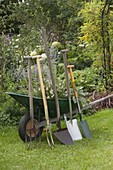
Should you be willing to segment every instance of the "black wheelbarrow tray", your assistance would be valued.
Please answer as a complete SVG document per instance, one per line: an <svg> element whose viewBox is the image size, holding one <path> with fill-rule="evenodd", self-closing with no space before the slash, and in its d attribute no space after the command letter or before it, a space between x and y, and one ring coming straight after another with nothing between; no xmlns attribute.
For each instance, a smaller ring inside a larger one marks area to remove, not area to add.
<svg viewBox="0 0 113 170"><path fill-rule="evenodd" d="M28 95L24 95L11 92L7 92L5 93L9 95L21 104L26 108L26 114L20 119L18 127L18 130L20 138L24 141L26 140L26 136L27 136L27 140L34 140L36 135L37 140L41 135L43 130L44 125L45 127L46 125L46 123L44 115L44 110L43 99L40 97L33 97L33 101L34 115L34 122L36 129L36 131L31 133L31 131L29 135L29 131L27 131L28 128L29 130L32 124L30 119L29 102L29 97ZM52 123L57 123L57 115L55 103L55 99L53 98L54 99L49 98L51 99L47 99L48 109L50 121ZM69 103L68 98L59 98L59 102L61 115L60 119L63 120L63 116L65 113L68 117L69 115ZM76 104L72 101L72 105L73 115L76 114L77 110Z"/></svg>

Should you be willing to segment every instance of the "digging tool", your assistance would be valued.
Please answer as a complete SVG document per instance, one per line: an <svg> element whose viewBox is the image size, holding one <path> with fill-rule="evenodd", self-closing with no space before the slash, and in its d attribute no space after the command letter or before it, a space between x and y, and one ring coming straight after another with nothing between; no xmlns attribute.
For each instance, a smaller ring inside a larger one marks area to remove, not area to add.
<svg viewBox="0 0 113 170"><path fill-rule="evenodd" d="M53 133L57 139L63 143L64 144L69 145L73 144L73 141L67 129L66 127L66 129L62 129L61 126L60 114L60 110L58 98L56 87L54 78L53 74L51 61L48 47L47 42L47 38L46 31L42 26L42 33L44 42L45 50L47 57L49 67L50 71L50 74L52 82L52 86L55 98L56 109L57 115L57 122L58 130Z"/></svg>
<svg viewBox="0 0 113 170"><path fill-rule="evenodd" d="M42 94L43 101L45 114L46 124L47 124L46 129L46 135L48 144L50 147L52 143L54 146L54 143L51 130L51 125L49 121L49 117L48 110L47 101L45 91L43 82L41 68L40 64L41 56L39 55L31 57L34 58L36 58L37 65L39 77L40 83ZM50 135L50 140L49 137L49 133Z"/></svg>
<svg viewBox="0 0 113 170"><path fill-rule="evenodd" d="M65 114L64 117L64 118L66 122L67 128L74 142L76 140L81 140L82 138L82 137L81 133L77 124L77 120L76 119L72 119L72 108L71 97L69 83L68 73L67 62L67 58L66 54L68 51L68 49L61 50L62 54L63 52L63 57L65 72L66 80L66 84L68 96L69 103L70 115L70 119L68 122Z"/></svg>
<svg viewBox="0 0 113 170"><path fill-rule="evenodd" d="M25 56L27 57L23 57L28 59L28 72L29 86L29 98L30 112L31 126L32 127L26 130L26 132L27 130L30 135L30 149L32 146L32 140L31 137L33 132L35 135L35 147L36 145L36 131L34 123L34 115L33 106L33 102L32 87L32 82L31 67L31 57L30 56ZM26 144L27 142L27 136L26 138Z"/></svg>
<svg viewBox="0 0 113 170"><path fill-rule="evenodd" d="M82 120L82 114L79 101L78 96L78 94L76 90L74 82L74 78L73 74L72 69L74 66L75 65L68 65L70 75L73 89L74 93L74 95L76 98L76 100L78 108L78 112L80 119L80 125L83 133L86 138L91 138L92 136L92 135L87 122L86 120Z"/></svg>

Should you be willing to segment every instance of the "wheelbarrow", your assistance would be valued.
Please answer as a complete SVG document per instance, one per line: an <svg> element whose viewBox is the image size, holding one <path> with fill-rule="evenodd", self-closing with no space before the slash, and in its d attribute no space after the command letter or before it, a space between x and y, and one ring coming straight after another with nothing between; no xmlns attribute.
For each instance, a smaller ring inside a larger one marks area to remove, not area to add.
<svg viewBox="0 0 113 170"><path fill-rule="evenodd" d="M44 111L43 99L40 97L33 97L33 101L34 115L34 122L36 129L35 133L33 130L29 135L29 131L26 130L29 129L30 129L32 125L31 119L30 118L29 101L29 97L28 95L24 95L11 92L7 92L5 93L9 95L13 98L18 102L23 105L26 109L26 114L20 119L18 127L18 132L20 137L24 142L26 139L26 135L28 141L31 140L39 139L43 131L43 127L46 126L46 123ZM49 98L51 99L47 99L48 110L50 121L50 123L56 123L57 126L57 113L56 109L55 100L54 98ZM60 118L62 121L64 117L64 113L68 118L69 114L69 103L68 98L59 98L59 103L61 114ZM76 104L75 104L72 99L72 114L74 115L78 112Z"/></svg>

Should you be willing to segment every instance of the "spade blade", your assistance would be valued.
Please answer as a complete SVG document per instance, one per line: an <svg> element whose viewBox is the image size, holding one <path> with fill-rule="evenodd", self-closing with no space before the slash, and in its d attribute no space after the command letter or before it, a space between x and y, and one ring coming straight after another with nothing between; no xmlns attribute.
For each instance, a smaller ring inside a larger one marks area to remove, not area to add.
<svg viewBox="0 0 113 170"><path fill-rule="evenodd" d="M58 140L62 143L66 145L72 145L73 143L73 141L67 129L60 129L62 130L58 130L53 133Z"/></svg>
<svg viewBox="0 0 113 170"><path fill-rule="evenodd" d="M84 121L80 121L80 124L83 134L86 138L91 138L92 136L92 134L89 128L88 124L86 120L82 120Z"/></svg>

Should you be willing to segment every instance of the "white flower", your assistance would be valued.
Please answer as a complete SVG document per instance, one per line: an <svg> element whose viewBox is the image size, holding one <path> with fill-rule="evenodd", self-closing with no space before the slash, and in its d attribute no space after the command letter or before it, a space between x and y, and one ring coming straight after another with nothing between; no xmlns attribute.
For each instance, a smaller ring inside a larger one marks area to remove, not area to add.
<svg viewBox="0 0 113 170"><path fill-rule="evenodd" d="M17 45L13 47L17 48L20 46Z"/></svg>
<svg viewBox="0 0 113 170"><path fill-rule="evenodd" d="M33 56L37 55L37 54L36 50L32 50L34 51L31 51L30 55Z"/></svg>
<svg viewBox="0 0 113 170"><path fill-rule="evenodd" d="M47 59L47 57L46 53L42 53L41 55L42 59L43 60Z"/></svg>
<svg viewBox="0 0 113 170"><path fill-rule="evenodd" d="M17 42L20 40L18 39L14 40Z"/></svg>

